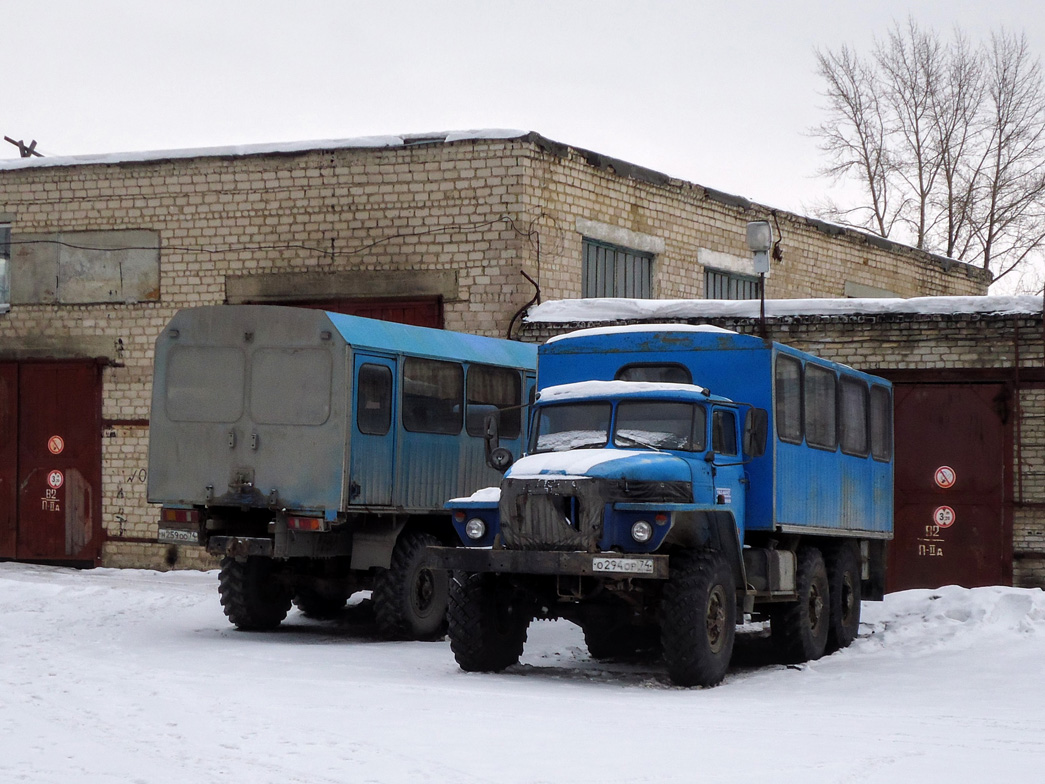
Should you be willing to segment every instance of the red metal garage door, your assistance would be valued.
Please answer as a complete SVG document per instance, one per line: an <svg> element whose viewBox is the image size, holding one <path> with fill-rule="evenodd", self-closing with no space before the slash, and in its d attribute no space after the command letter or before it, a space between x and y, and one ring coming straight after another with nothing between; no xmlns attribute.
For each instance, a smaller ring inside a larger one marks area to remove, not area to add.
<svg viewBox="0 0 1045 784"><path fill-rule="evenodd" d="M432 328L444 328L442 304L439 298L419 298L417 299L373 299L369 300L351 299L315 300L279 303L293 306L315 308L352 315Z"/></svg>
<svg viewBox="0 0 1045 784"><path fill-rule="evenodd" d="M24 362L16 367L18 396L17 415L17 435L17 474L16 527L13 553L10 548L10 532L0 543L8 547L2 555L23 560L75 563L93 563L100 553L102 534L100 515L101 501L101 380L99 367L93 362ZM12 461L6 449L0 458L5 476Z"/></svg>
<svg viewBox="0 0 1045 784"><path fill-rule="evenodd" d="M1001 384L977 384L900 384L895 387L895 438L896 446L895 491L895 539L889 546L888 591L956 584L968 587L1012 583L1012 536L1005 505L1006 474L1011 452L1011 431L1007 409L1007 388Z"/></svg>
<svg viewBox="0 0 1045 784"><path fill-rule="evenodd" d="M16 553L17 527L17 440L18 365L11 363L0 363L0 558L14 558Z"/></svg>

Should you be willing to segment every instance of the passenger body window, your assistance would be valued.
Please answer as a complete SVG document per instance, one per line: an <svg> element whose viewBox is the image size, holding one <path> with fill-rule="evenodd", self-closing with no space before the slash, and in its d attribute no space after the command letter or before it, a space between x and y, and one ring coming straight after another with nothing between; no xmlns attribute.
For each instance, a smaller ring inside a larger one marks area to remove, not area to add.
<svg viewBox="0 0 1045 784"><path fill-rule="evenodd" d="M736 424L734 412L722 410L714 410L712 418L712 448L715 453L730 456L738 454Z"/></svg>
<svg viewBox="0 0 1045 784"><path fill-rule="evenodd" d="M402 400L402 414L403 426L407 431L446 434L459 434L462 428L463 390L463 367L458 363L409 357L404 360L404 372Z"/></svg>
<svg viewBox="0 0 1045 784"><path fill-rule="evenodd" d="M868 453L868 388L864 382L850 377L842 376L840 382L839 428L842 451L851 455L865 457Z"/></svg>
<svg viewBox="0 0 1045 784"><path fill-rule="evenodd" d="M870 423L871 449L873 457L880 461L889 461L892 457L893 446L892 401L889 388L876 385L872 385L870 392Z"/></svg>
<svg viewBox="0 0 1045 784"><path fill-rule="evenodd" d="M357 383L356 417L358 430L365 434L381 436L385 435L390 431L392 406L392 375L390 367L374 364L362 364L359 369Z"/></svg>
<svg viewBox="0 0 1045 784"><path fill-rule="evenodd" d="M520 436L522 415L521 408L521 381L519 372L513 369L479 365L473 365L468 369L467 384L467 406L466 427L469 435L479 437L483 436L485 431L484 424L486 416L493 414L498 414L498 434L503 439L516 439Z"/></svg>
<svg viewBox="0 0 1045 784"><path fill-rule="evenodd" d="M690 372L685 366L675 363L655 364L649 363L647 364L633 364L622 367L616 374L616 380L642 382L665 383L692 384L692 377Z"/></svg>
<svg viewBox="0 0 1045 784"><path fill-rule="evenodd" d="M804 418L806 442L811 446L833 450L837 448L837 435L836 396L837 380L834 371L807 363L805 368L804 389Z"/></svg>
<svg viewBox="0 0 1045 784"><path fill-rule="evenodd" d="M776 360L774 398L775 396L775 415L777 436L783 441L794 443L802 443L802 373L801 362L791 357L778 355Z"/></svg>

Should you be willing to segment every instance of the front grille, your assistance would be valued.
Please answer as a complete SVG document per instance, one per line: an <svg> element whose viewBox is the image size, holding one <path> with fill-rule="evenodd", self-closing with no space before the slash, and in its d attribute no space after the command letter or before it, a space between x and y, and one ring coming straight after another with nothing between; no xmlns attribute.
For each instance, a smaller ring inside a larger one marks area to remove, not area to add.
<svg viewBox="0 0 1045 784"><path fill-rule="evenodd" d="M595 551L602 534L603 511L607 496L599 490L602 483L596 480L579 480L507 479L502 486L500 505L501 532L504 545L510 549L533 550L572 550Z"/></svg>
<svg viewBox="0 0 1045 784"><path fill-rule="evenodd" d="M673 481L665 482L644 480L640 481L634 481L618 480L610 490L612 497L607 500L653 503L693 503L692 483L681 481Z"/></svg>

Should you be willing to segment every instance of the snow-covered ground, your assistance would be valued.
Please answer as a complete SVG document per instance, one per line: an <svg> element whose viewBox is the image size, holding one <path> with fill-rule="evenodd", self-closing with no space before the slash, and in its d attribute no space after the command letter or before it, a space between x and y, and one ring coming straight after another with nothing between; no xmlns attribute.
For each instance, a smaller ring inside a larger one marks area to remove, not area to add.
<svg viewBox="0 0 1045 784"><path fill-rule="evenodd" d="M673 688L657 664L598 664L588 658L579 630L566 623L534 623L522 663L499 675L465 674L456 667L447 643L380 642L358 606L333 623L309 622L294 610L281 630L264 634L237 632L221 615L214 573L107 570L79 571L0 563L0 782L179 782L651 782L971 782L1040 780L1045 766L1045 593L1039 590L946 588L889 595L884 603L866 603L860 638L848 650L796 669L766 662L758 639L742 644L723 686L708 690Z"/></svg>

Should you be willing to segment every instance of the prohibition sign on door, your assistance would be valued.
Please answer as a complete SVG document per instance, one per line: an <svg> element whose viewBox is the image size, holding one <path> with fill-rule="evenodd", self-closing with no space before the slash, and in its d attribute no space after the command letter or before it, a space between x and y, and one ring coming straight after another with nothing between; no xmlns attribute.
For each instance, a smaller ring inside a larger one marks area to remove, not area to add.
<svg viewBox="0 0 1045 784"><path fill-rule="evenodd" d="M955 523L956 515L954 509L948 506L940 506L934 510L934 523L942 529L948 528Z"/></svg>
<svg viewBox="0 0 1045 784"><path fill-rule="evenodd" d="M57 455L62 453L65 446L64 439L58 435L53 435L48 441L48 448L51 454Z"/></svg>
<svg viewBox="0 0 1045 784"><path fill-rule="evenodd" d="M47 480L49 487L56 490L62 487L64 483L64 476L62 472L58 470L52 470L48 475Z"/></svg>
<svg viewBox="0 0 1045 784"><path fill-rule="evenodd" d="M952 487L956 482L956 472L952 467L944 465L937 468L934 477L935 482L940 488L947 489Z"/></svg>

